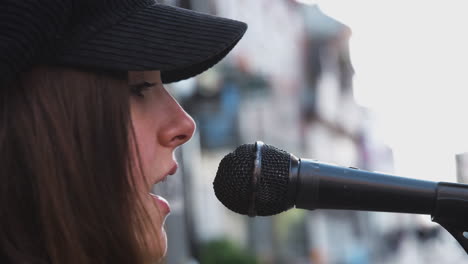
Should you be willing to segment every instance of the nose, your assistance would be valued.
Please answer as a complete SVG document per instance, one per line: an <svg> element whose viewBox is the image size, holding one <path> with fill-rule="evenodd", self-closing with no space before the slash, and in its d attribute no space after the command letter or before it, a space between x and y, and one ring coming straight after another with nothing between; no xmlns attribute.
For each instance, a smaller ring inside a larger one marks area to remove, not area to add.
<svg viewBox="0 0 468 264"><path fill-rule="evenodd" d="M179 146L187 142L193 136L196 126L194 121L192 117L171 97L171 102L167 109L167 114L168 118L164 128L160 131L159 135L159 139L162 145L170 148L174 148Z"/></svg>

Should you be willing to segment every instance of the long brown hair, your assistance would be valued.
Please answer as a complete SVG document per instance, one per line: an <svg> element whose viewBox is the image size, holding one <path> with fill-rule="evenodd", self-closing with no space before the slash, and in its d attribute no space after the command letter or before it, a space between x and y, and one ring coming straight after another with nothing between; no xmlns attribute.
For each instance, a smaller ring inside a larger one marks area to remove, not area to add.
<svg viewBox="0 0 468 264"><path fill-rule="evenodd" d="M50 67L38 67L20 77L8 87L0 87L0 263L144 263L142 238L147 231L144 210L136 195L129 167L132 163L129 147L133 140L129 108L129 89L124 81L111 78L106 74L93 74L69 69Z"/></svg>

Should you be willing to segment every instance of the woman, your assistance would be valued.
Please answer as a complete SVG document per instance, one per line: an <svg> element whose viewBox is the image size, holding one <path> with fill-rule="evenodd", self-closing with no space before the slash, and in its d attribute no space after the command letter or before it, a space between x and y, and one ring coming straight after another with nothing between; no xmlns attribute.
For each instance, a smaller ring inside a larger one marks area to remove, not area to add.
<svg viewBox="0 0 468 264"><path fill-rule="evenodd" d="M162 84L189 78L199 74L218 62L234 47L247 29L244 23L159 4L146 0L1 0L0 5L0 156L0 175L2 182L0 189L0 263L154 263L162 259L166 251L166 236L162 226L171 208L163 198L150 194L151 187L175 172L178 166L173 154L176 148L189 140L195 129L194 122L168 93Z"/></svg>

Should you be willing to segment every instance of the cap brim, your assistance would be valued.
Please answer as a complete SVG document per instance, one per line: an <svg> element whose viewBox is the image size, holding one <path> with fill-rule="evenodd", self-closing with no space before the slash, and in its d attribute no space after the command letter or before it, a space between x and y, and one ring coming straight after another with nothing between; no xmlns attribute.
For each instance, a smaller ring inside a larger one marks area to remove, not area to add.
<svg viewBox="0 0 468 264"><path fill-rule="evenodd" d="M245 23L229 19L208 15L185 9L159 4L155 4L136 11L112 26L103 30L69 50L62 53L58 59L58 63L74 66L114 71L160 70L164 84L192 77L208 69L225 57L241 38L248 27Z"/></svg>

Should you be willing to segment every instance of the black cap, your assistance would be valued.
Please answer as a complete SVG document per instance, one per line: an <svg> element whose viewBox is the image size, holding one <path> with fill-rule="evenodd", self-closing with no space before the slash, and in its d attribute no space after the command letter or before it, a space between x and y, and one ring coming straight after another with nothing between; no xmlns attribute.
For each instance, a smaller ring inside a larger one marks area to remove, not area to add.
<svg viewBox="0 0 468 264"><path fill-rule="evenodd" d="M160 70L164 83L179 81L196 75L208 69L221 60L236 44L248 28L245 23L157 3L152 0L0 0L0 84L6 83L20 73L40 64L67 66L100 71L120 72L150 70Z"/></svg>

